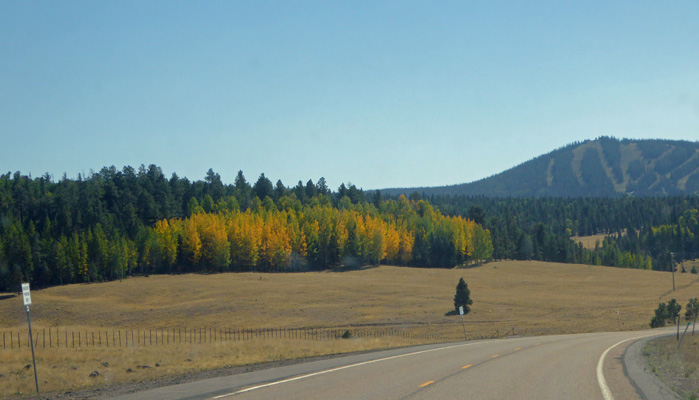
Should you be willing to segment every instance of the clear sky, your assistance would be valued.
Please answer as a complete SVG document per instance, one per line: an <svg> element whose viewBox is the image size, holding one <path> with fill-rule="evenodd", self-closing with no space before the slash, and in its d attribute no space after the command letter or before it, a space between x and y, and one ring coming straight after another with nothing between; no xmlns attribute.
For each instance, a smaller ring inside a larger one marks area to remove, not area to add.
<svg viewBox="0 0 699 400"><path fill-rule="evenodd" d="M210 167L230 184L239 169L253 183L261 173L288 186L323 176L334 191L343 181L366 189L444 185L468 182L487 177L567 144L604 135L622 138L666 138L695 141L699 139L699 1L618 1L320 1L28 1L0 0L0 173L19 171L36 177L48 171L57 181L65 173L71 178L112 165L117 167L156 164L166 173L199 181Z"/></svg>

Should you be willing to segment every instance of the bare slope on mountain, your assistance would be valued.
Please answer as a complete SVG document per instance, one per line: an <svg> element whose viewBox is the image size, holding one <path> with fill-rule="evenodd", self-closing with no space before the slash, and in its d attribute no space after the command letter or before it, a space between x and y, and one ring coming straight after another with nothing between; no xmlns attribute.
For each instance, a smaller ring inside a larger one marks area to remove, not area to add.
<svg viewBox="0 0 699 400"><path fill-rule="evenodd" d="M699 194L699 142L660 140L636 140L602 137L596 140L572 144L533 159L501 173L475 182L450 186L419 188L385 189L381 193L392 195L418 193L428 195L458 195L513 196L517 197L542 196L572 197L633 195L639 196Z"/></svg>

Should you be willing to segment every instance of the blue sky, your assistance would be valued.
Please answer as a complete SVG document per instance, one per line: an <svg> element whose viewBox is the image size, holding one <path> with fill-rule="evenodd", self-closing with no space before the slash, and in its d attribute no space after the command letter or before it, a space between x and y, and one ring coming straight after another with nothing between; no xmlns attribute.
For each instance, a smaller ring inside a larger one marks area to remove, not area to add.
<svg viewBox="0 0 699 400"><path fill-rule="evenodd" d="M485 178L564 145L604 135L626 138L665 138L696 141L699 134L699 1L538 2L286 1L0 1L0 171L74 176L110 166L157 164L166 173L202 180L210 167L231 184L239 169L253 183L261 173L288 186L323 176L334 190L344 181L366 189L456 184Z"/></svg>

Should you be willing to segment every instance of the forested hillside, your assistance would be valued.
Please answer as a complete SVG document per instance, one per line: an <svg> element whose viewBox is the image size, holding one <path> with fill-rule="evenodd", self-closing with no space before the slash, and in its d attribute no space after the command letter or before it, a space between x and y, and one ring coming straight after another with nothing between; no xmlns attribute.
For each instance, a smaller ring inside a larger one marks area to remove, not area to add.
<svg viewBox="0 0 699 400"><path fill-rule="evenodd" d="M264 174L251 186L240 171L233 185L223 185L219 175L209 169L205 181L191 182L173 175L168 181L157 166L137 170L126 166L121 172L112 167L76 180L64 178L55 183L47 176L33 179L20 173L0 175L0 290L17 290L21 281L31 281L35 286L119 279L132 274L237 271L271 271L320 269L343 265L358 265L386 263L424 267L449 267L469 261L490 259L492 252L490 234L480 226L461 217L446 217L423 200L411 202L404 198L367 203L363 191L342 184L336 193L328 189L323 178L288 188L279 180L275 186Z"/></svg>
<svg viewBox="0 0 699 400"><path fill-rule="evenodd" d="M595 140L572 144L543 155L496 175L470 183L438 187L383 189L382 193L394 195L416 192L422 195L477 195L511 197L616 197L624 195L643 196L657 196L691 194L699 194L699 142L660 140L636 140L602 137Z"/></svg>
<svg viewBox="0 0 699 400"><path fill-rule="evenodd" d="M456 215L479 222L490 231L494 248L493 257L497 259L530 259L574 263L581 263L643 269L670 270L671 260L670 253L676 253L674 261L699 258L699 231L697 227L699 200L698 196L662 197L582 198L569 199L561 198L502 198L455 196L429 196L430 203L448 215ZM600 242L599 249L587 250L572 241L571 236L585 236L594 234L609 234L609 239Z"/></svg>

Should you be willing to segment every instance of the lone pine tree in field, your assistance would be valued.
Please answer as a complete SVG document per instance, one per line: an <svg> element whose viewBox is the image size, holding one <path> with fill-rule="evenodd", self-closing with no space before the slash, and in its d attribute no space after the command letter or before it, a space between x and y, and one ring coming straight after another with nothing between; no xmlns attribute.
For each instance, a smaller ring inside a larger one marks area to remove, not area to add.
<svg viewBox="0 0 699 400"><path fill-rule="evenodd" d="M454 303L455 309L458 314L459 310L459 306L463 306L464 311L464 315L469 313L470 309L469 304L470 306L473 302L470 298L470 291L466 283L461 277L456 287L456 293L454 297Z"/></svg>

